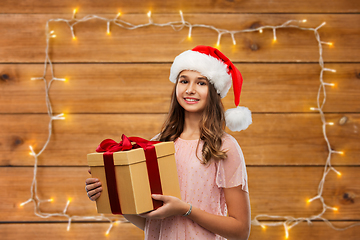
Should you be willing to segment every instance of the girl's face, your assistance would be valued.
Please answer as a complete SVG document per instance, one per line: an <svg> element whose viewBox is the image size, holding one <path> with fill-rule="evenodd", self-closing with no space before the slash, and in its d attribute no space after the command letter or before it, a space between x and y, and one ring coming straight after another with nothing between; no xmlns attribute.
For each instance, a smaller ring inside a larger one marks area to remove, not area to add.
<svg viewBox="0 0 360 240"><path fill-rule="evenodd" d="M176 96L179 103L184 109L186 111L194 113L202 113L206 106L209 89L209 83L206 77L202 76L199 72L195 71L185 70L180 73L178 81L176 88Z"/></svg>

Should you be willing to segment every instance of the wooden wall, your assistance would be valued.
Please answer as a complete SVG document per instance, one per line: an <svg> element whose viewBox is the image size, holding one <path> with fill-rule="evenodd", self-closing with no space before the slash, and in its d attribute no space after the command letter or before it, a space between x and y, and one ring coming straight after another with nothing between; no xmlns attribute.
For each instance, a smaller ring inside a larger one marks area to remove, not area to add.
<svg viewBox="0 0 360 240"><path fill-rule="evenodd" d="M338 228L360 222L360 181L358 176L360 168L360 100L359 15L360 5L357 0L320 0L316 1L258 0L127 1L86 1L82 0L46 1L27 0L19 1L1 0L0 5L0 130L0 170L2 195L0 193L0 239L142 239L143 233L130 224L122 224L114 227L108 237L103 236L109 225L105 222L73 222L70 231L66 231L67 219L54 217L46 219L36 217L32 203L19 207L20 203L29 199L35 161L29 154L29 144L38 152L47 140L49 120L45 102L44 84L40 81L31 81L29 78L43 76L45 54L45 24L48 19L61 18L71 19L73 8L78 8L77 19L92 14L112 18L121 10L123 19L133 23L144 23L148 21L146 14L151 9L155 23L180 20L178 10L183 10L186 21L211 25L230 30L254 28L264 25L279 25L290 19L308 19L304 27L316 27L325 21L326 25L319 31L323 41L334 42L334 47L324 46L325 67L336 69L336 73L324 72L324 81L336 83L336 87L327 87L327 100L324 108L326 120L336 123L326 128L331 147L335 150L344 151L344 155L332 155L332 163L342 174L341 178L331 171L326 179L323 196L327 205L339 207L337 213L329 210L323 216ZM68 210L69 215L96 215L95 204L87 200L84 188L85 179L89 176L87 172L86 154L93 151L103 138L118 139L122 133L150 138L158 132L168 108L169 95L173 85L168 80L170 64L176 55L199 44L215 46L217 34L207 29L194 29L192 40L187 40L187 28L175 33L171 28L150 27L131 31L113 27L110 36L106 36L106 22L91 21L75 27L77 40L73 41L68 27L63 23L51 24L51 29L56 30L57 37L51 40L50 56L54 63L54 72L57 77L66 77L69 81L53 83L50 93L53 110L56 114L65 112L67 120L54 122L52 138L46 150L39 158L38 178L38 195L43 199L54 198L54 202L42 204L42 212L62 212L68 198L73 198ZM319 83L318 47L313 33L294 29L278 30L276 43L272 43L272 32L237 34L237 45L233 47L230 36L223 36L220 48L243 73L244 81L241 104L253 110L253 124L246 131L234 134L244 152L248 170L252 217L261 214L307 217L318 214L323 210L319 201L307 204L306 199L316 196L328 153L322 131L320 115L308 109L315 106ZM360 226L343 231L335 231L322 221L316 221L311 225L302 223L290 230L290 239L359 239ZM284 239L284 227L261 228L253 225L250 239ZM233 107L233 96L229 93L224 102L226 108Z"/></svg>

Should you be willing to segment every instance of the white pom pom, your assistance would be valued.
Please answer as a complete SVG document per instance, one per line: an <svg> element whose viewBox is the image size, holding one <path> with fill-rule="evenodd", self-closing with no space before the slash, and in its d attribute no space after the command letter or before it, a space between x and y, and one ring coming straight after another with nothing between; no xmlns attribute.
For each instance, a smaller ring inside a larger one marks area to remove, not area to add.
<svg viewBox="0 0 360 240"><path fill-rule="evenodd" d="M248 108L244 107L238 107L232 109L228 109L225 113L226 126L232 131L239 131L247 129L248 127L252 122L251 112Z"/></svg>

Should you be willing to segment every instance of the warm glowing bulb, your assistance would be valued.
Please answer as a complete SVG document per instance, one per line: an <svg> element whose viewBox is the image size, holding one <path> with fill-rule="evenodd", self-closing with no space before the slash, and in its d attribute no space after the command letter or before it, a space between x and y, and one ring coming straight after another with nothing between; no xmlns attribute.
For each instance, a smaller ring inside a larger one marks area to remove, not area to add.
<svg viewBox="0 0 360 240"><path fill-rule="evenodd" d="M266 226L265 225L261 225L262 229L265 230L266 228Z"/></svg>
<svg viewBox="0 0 360 240"><path fill-rule="evenodd" d="M49 199L49 202L54 202L54 198L50 198L52 199Z"/></svg>
<svg viewBox="0 0 360 240"><path fill-rule="evenodd" d="M310 110L315 110L315 108L314 107L310 107Z"/></svg>
<svg viewBox="0 0 360 240"><path fill-rule="evenodd" d="M338 211L338 208L336 207L331 208L335 211Z"/></svg>
<svg viewBox="0 0 360 240"><path fill-rule="evenodd" d="M22 207L26 204L24 203L19 204L20 207Z"/></svg>
<svg viewBox="0 0 360 240"><path fill-rule="evenodd" d="M339 151L340 156L341 155L344 155L344 152L343 151Z"/></svg>
<svg viewBox="0 0 360 240"><path fill-rule="evenodd" d="M332 125L331 126L335 124L333 122L329 122L328 125Z"/></svg>
<svg viewBox="0 0 360 240"><path fill-rule="evenodd" d="M73 36L73 40L76 40L76 38L77 37Z"/></svg>
<svg viewBox="0 0 360 240"><path fill-rule="evenodd" d="M69 204L72 200L72 198L68 198L68 199Z"/></svg>
<svg viewBox="0 0 360 240"><path fill-rule="evenodd" d="M331 42L328 43L329 46L333 46L333 43Z"/></svg>
<svg viewBox="0 0 360 240"><path fill-rule="evenodd" d="M182 10L179 11L180 15L184 15L183 14Z"/></svg>
<svg viewBox="0 0 360 240"><path fill-rule="evenodd" d="M307 203L311 203L313 201L311 199L307 199Z"/></svg>
<svg viewBox="0 0 360 240"><path fill-rule="evenodd" d="M77 9L74 9L73 12L74 16L77 12Z"/></svg>
<svg viewBox="0 0 360 240"><path fill-rule="evenodd" d="M301 21L304 22L304 23L308 21L305 19Z"/></svg>
<svg viewBox="0 0 360 240"><path fill-rule="evenodd" d="M29 155L34 156L33 152L29 152Z"/></svg>
<svg viewBox="0 0 360 240"><path fill-rule="evenodd" d="M337 174L340 178L341 174L342 176L341 172L337 172Z"/></svg>
<svg viewBox="0 0 360 240"><path fill-rule="evenodd" d="M263 33L263 29L260 29L259 32L262 33Z"/></svg>
<svg viewBox="0 0 360 240"><path fill-rule="evenodd" d="M116 17L117 18L121 16L121 13L119 12Z"/></svg>
<svg viewBox="0 0 360 240"><path fill-rule="evenodd" d="M111 34L109 30L107 31L107 35L110 35Z"/></svg>
<svg viewBox="0 0 360 240"><path fill-rule="evenodd" d="M147 14L147 15L150 19L151 15L151 11L150 10Z"/></svg>

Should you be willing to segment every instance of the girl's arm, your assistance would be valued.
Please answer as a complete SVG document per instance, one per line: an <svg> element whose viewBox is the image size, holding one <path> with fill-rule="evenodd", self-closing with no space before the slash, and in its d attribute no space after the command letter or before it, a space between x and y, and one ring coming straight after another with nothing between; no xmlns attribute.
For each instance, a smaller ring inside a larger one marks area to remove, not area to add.
<svg viewBox="0 0 360 240"><path fill-rule="evenodd" d="M250 212L250 203L248 193L242 190L240 186L230 188L224 188L224 192L229 215L230 216L221 216L208 213L198 208L193 207L191 213L187 217L206 229L212 232L228 239L234 239L245 240L249 238L251 219ZM163 201L164 205L155 211L142 215L149 218L162 219L174 215L184 215L189 209L189 204L175 197L159 195L153 195L154 199Z"/></svg>

